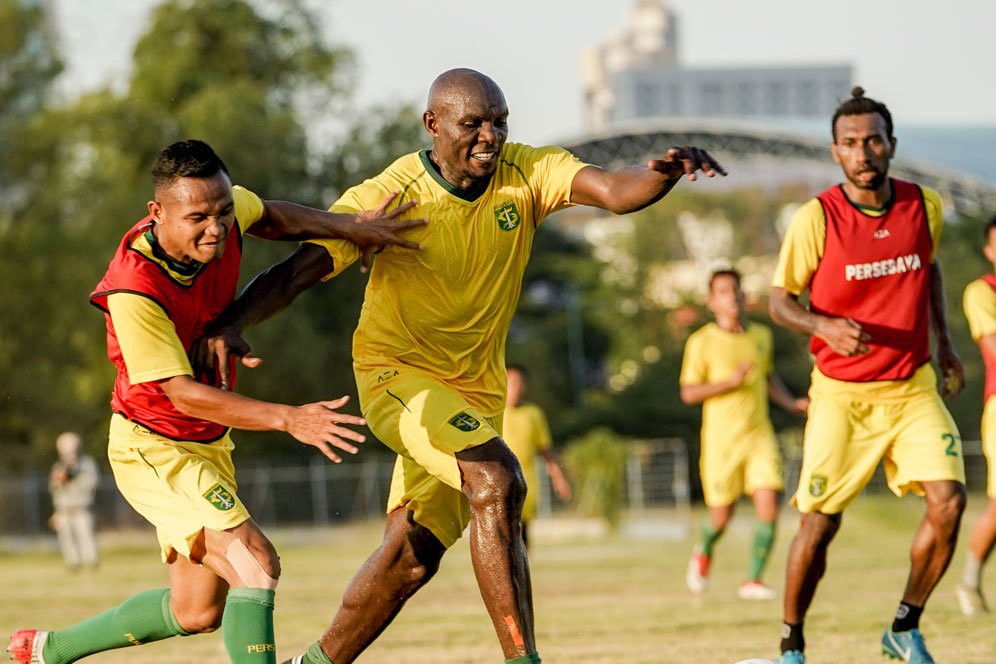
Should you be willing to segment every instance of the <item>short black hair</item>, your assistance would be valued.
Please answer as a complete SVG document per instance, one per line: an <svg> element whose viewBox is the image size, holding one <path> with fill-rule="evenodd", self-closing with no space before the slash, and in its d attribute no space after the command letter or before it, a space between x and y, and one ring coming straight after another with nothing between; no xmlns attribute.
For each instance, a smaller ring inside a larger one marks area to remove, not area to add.
<svg viewBox="0 0 996 664"><path fill-rule="evenodd" d="M864 96L865 92L861 86L855 86L851 92L852 96L839 104L833 116L831 124L832 137L836 141L836 123L839 117L844 116L877 113L882 116L886 123L887 137L891 140L893 136L893 120L890 112L884 103Z"/></svg>
<svg viewBox="0 0 996 664"><path fill-rule="evenodd" d="M990 233L996 226L996 213L987 220L984 226L983 240L988 243Z"/></svg>
<svg viewBox="0 0 996 664"><path fill-rule="evenodd" d="M223 161L208 144L200 140L193 139L176 142L162 149L158 154L151 170L153 185L156 190L169 187L178 178L210 178L220 171L228 175L229 171Z"/></svg>
<svg viewBox="0 0 996 664"><path fill-rule="evenodd" d="M737 270L730 268L715 270L711 275L708 284L708 289L711 294L714 282L717 278L725 276L733 278L739 287L741 284L741 275Z"/></svg>

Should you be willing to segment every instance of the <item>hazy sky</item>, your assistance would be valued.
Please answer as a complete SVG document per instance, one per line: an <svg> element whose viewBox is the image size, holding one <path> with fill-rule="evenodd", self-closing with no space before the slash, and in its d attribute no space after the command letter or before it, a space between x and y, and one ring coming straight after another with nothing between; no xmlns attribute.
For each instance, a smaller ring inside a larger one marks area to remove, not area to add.
<svg viewBox="0 0 996 664"><path fill-rule="evenodd" d="M671 0L667 3L679 17L679 58L687 67L849 63L854 66L855 82L865 87L868 95L886 101L893 113L899 133L903 125L996 125L996 77L992 72L996 3L992 0L763 0ZM351 47L358 56L359 76L356 98L360 105L408 100L423 104L429 83L441 71L462 65L486 72L503 87L510 109L511 139L537 143L571 137L581 132L580 62L583 49L602 44L609 35L624 28L632 0L504 0L495 4L458 0L415 2L411 0L311 0L309 4L324 18L330 40ZM55 0L69 66L67 90L85 89L127 75L131 50L157 0Z"/></svg>

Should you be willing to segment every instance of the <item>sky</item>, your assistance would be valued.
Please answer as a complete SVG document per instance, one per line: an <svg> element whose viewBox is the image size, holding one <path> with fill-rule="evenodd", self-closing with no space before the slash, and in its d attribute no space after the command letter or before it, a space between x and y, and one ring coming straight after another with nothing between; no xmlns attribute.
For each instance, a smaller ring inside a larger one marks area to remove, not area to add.
<svg viewBox="0 0 996 664"><path fill-rule="evenodd" d="M829 64L850 63L854 68L854 83L864 86L868 95L888 103L900 136L903 125L996 126L996 85L991 71L993 31L996 27L996 3L991 0L765 0L667 0L679 21L679 58L684 67ZM433 77L448 69L466 65L490 75L504 90L510 110L510 139L530 143L556 142L581 135L581 59L584 49L596 47L624 28L634 0L506 0L492 4L453 0L304 0L322 19L329 40L353 48L358 60L357 106L411 101L421 106ZM146 28L150 9L161 0L53 0L68 66L63 88L70 94L126 79L134 43Z"/></svg>

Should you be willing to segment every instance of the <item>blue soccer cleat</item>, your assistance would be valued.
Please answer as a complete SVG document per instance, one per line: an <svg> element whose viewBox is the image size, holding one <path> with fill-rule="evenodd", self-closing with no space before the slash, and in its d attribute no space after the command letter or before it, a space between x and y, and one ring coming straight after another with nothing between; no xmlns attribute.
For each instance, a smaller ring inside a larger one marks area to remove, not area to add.
<svg viewBox="0 0 996 664"><path fill-rule="evenodd" d="M803 652L798 650L790 650L782 653L778 660L778 664L805 664L805 656Z"/></svg>
<svg viewBox="0 0 996 664"><path fill-rule="evenodd" d="M919 629L900 632L894 632L890 627L884 631L882 638L882 654L890 659L903 661L912 664L936 664L926 647L924 638Z"/></svg>

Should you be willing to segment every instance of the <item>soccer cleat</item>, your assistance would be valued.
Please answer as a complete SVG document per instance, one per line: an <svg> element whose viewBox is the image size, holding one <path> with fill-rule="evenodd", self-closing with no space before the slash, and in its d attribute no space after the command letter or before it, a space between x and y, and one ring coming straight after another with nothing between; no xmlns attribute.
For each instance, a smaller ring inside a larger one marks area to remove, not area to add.
<svg viewBox="0 0 996 664"><path fill-rule="evenodd" d="M890 659L903 661L912 664L935 664L935 661L926 649L924 638L920 630L915 628L909 631L895 632L888 628L884 632L882 638L882 654Z"/></svg>
<svg viewBox="0 0 996 664"><path fill-rule="evenodd" d="M804 653L798 650L790 650L782 653L778 660L778 664L805 664L805 657Z"/></svg>
<svg viewBox="0 0 996 664"><path fill-rule="evenodd" d="M707 589L709 584L708 577L710 558L702 553L697 545L693 550L686 572L686 583L690 591L694 594L703 594Z"/></svg>
<svg viewBox="0 0 996 664"><path fill-rule="evenodd" d="M7 649L11 659L21 664L45 664L42 654L45 642L50 632L31 629L20 629L13 634Z"/></svg>
<svg viewBox="0 0 996 664"><path fill-rule="evenodd" d="M965 616L971 616L989 612L989 608L980 588L972 588L963 584L959 584L956 588L956 595L960 609Z"/></svg>
<svg viewBox="0 0 996 664"><path fill-rule="evenodd" d="M738 596L742 599L746 600L761 601L774 600L777 596L776 591L769 587L759 580L752 580L741 585L738 590Z"/></svg>

